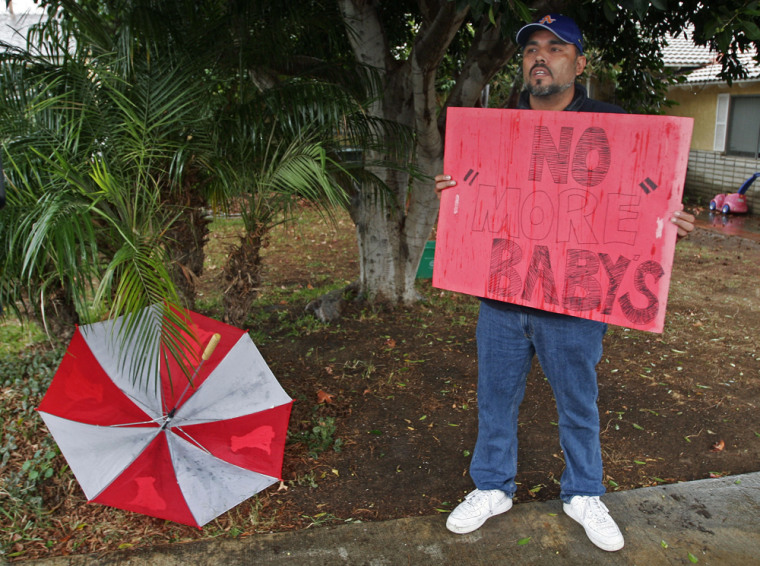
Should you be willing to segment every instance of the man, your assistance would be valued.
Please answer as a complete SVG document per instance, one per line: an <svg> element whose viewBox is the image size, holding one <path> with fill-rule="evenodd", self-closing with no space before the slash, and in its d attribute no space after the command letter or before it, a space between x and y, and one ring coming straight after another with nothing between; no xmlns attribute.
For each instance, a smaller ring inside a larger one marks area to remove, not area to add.
<svg viewBox="0 0 760 566"><path fill-rule="evenodd" d="M476 334L479 366L478 388L479 430L470 470L476 489L448 516L447 527L455 533L468 533L478 528L490 517L510 510L516 489L518 409L524 395L526 380L533 356L537 355L554 393L559 417L560 442L565 458L565 469L561 478L561 497L565 513L582 525L589 539L602 550L615 551L624 546L623 535L600 499L604 491L597 400L598 392L595 368L601 358L606 324L482 298ZM523 70L525 89L520 95L519 108L537 110L624 113L620 107L590 99L582 85L575 83L586 67L581 33L574 21L562 15L550 14L518 30L517 43L523 48ZM680 210L673 212L672 220L680 237L693 230L693 216ZM457 184L448 174L435 177L437 193Z"/></svg>

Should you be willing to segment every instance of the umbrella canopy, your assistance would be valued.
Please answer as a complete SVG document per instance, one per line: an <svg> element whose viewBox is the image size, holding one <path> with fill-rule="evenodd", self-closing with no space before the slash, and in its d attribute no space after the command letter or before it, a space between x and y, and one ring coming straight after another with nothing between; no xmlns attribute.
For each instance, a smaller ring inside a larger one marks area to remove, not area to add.
<svg viewBox="0 0 760 566"><path fill-rule="evenodd" d="M195 363L191 387L180 365L160 347L158 338L145 341L145 333L160 335L163 307L154 305L146 312L148 324L141 336L118 343L123 318L79 327L38 410L89 500L115 507L199 527L280 479L285 442L292 401L277 381L246 331L186 310L185 315L195 337L187 340L185 351ZM160 381L146 386L151 368L160 368ZM212 352L206 345L219 339L219 345Z"/></svg>

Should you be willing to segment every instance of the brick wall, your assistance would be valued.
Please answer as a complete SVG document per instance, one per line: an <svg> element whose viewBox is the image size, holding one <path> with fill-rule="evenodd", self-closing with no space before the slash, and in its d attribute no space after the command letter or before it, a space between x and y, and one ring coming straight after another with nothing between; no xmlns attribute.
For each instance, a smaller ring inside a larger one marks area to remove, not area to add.
<svg viewBox="0 0 760 566"><path fill-rule="evenodd" d="M689 160L685 184L685 195L689 202L707 204L717 193L731 193L736 192L744 181L760 170L760 159L756 159L728 156L716 152L700 150L691 150ZM746 193L750 212L760 213L760 177L753 184Z"/></svg>

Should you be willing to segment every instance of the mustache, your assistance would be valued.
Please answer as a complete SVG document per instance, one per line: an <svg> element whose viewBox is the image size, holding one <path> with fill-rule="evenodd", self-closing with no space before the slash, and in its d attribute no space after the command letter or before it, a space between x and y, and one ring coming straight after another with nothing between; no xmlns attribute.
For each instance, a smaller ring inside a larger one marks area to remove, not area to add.
<svg viewBox="0 0 760 566"><path fill-rule="evenodd" d="M550 70L547 65L540 63L536 63L531 67L530 72L531 74L535 69L540 68L545 69L550 75L552 74Z"/></svg>

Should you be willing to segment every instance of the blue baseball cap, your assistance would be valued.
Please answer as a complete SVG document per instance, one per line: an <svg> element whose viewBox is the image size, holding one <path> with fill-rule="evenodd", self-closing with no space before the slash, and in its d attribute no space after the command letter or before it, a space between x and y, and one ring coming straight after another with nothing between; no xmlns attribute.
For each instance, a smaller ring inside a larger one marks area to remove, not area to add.
<svg viewBox="0 0 760 566"><path fill-rule="evenodd" d="M548 14L537 20L536 22L526 25L519 30L516 37L517 43L524 49L532 33L540 29L545 29L551 32L564 42L575 45L578 49L580 54L583 54L583 41L581 32L574 20L566 16L555 14Z"/></svg>

